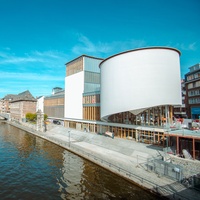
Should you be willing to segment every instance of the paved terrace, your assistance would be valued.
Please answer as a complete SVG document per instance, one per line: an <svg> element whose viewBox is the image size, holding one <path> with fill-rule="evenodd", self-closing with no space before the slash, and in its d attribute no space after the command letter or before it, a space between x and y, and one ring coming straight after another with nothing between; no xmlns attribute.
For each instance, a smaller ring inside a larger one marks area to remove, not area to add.
<svg viewBox="0 0 200 200"><path fill-rule="evenodd" d="M190 138L191 137L199 138L200 140L200 130L193 130L185 129L182 129L178 130L170 130L166 132L171 136L182 136Z"/></svg>
<svg viewBox="0 0 200 200"><path fill-rule="evenodd" d="M184 199L199 200L200 193L194 190L187 188L178 182L163 176L159 176L159 175L149 171L146 169L144 163L147 163L147 158L154 157L159 157L163 153L161 148L151 145L136 142L123 139L115 138L114 139L93 133L84 132L73 129L65 128L61 126L57 125L48 125L47 132L40 132L16 123L8 122L13 125L28 132L52 142L68 150L89 160L126 179L135 183L140 186L149 190L157 193L170 199Z"/></svg>

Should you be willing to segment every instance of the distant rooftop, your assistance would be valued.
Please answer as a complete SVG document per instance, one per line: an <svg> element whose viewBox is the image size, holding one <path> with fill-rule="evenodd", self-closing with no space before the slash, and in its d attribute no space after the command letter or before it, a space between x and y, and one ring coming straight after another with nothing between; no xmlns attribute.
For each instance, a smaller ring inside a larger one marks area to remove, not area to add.
<svg viewBox="0 0 200 200"><path fill-rule="evenodd" d="M194 65L190 67L189 66L190 72L192 72L200 69L200 63Z"/></svg>
<svg viewBox="0 0 200 200"><path fill-rule="evenodd" d="M19 94L14 96L13 100L11 100L11 102L24 101L36 101L36 100L29 91L30 90L27 90L21 93L19 93Z"/></svg>
<svg viewBox="0 0 200 200"><path fill-rule="evenodd" d="M105 59L101 58L90 56L84 54L66 63L65 65L69 65L67 64L74 62L76 60L80 59L82 57L92 58L93 59L103 60Z"/></svg>
<svg viewBox="0 0 200 200"><path fill-rule="evenodd" d="M10 100L10 101L15 99L17 95L11 94L6 95L4 98L1 99L6 100Z"/></svg>

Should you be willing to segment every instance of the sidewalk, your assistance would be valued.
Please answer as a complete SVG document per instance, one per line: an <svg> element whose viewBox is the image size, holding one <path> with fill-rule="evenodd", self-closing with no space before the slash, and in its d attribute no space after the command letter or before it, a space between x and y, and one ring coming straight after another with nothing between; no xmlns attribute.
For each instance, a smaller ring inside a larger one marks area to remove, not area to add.
<svg viewBox="0 0 200 200"><path fill-rule="evenodd" d="M145 168L143 164L147 162L147 158L153 157L159 157L162 153L162 149L158 147L127 140L116 138L114 139L93 133L84 132L73 129L65 128L61 126L57 125L48 125L47 132L44 133L32 130L30 128L17 124L11 124L29 132L35 135L50 141L56 144L101 166L112 172L117 174L122 177L137 184L138 185L151 191L159 193L161 195L171 199L188 199L195 200L199 199L200 193L194 190L192 190L173 180L167 178L163 176L161 177L154 173L149 171Z"/></svg>

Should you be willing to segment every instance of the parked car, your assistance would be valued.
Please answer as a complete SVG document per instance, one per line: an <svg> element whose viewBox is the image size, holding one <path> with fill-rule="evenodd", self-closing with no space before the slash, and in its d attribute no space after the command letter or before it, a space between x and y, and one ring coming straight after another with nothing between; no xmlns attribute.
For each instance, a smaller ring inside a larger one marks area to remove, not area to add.
<svg viewBox="0 0 200 200"><path fill-rule="evenodd" d="M59 125L61 124L59 120L53 120L53 123Z"/></svg>

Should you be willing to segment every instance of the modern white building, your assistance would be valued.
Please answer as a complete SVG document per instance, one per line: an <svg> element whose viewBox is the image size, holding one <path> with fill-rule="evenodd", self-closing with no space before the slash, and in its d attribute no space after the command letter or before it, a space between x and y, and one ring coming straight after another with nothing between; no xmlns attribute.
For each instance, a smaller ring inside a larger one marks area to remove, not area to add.
<svg viewBox="0 0 200 200"><path fill-rule="evenodd" d="M195 152L199 152L198 146L199 140L198 136L185 135L180 132L173 132L174 128L179 128L174 122L173 115L173 107L182 105L180 66L180 53L177 49L165 47L147 47L123 52L112 56L104 60L87 56L81 56L66 64L65 93L65 114L64 123L65 127L92 132L109 136L127 139L139 142L158 145L164 147L172 147L177 150L173 153L180 154L186 143L190 153L195 160L196 155ZM189 73L189 78L196 76L196 71L194 75ZM188 82L189 87L194 83ZM192 90L190 95L194 95Z"/></svg>
<svg viewBox="0 0 200 200"><path fill-rule="evenodd" d="M104 59L99 58L95 58L90 56L83 55L67 63L66 64L65 90L65 110L64 114L65 118L82 119L89 113L91 115L98 111L95 110L100 110L99 105L96 104L96 102L91 102L91 104L84 104L84 94L91 93L91 97L93 92L95 93L100 90L100 71L99 66L100 62Z"/></svg>
<svg viewBox="0 0 200 200"><path fill-rule="evenodd" d="M171 106L182 104L181 94L180 57L180 52L176 49L164 47L150 47L148 48L144 48L132 50L117 54L108 58L101 62L100 66L101 72L101 120L120 122L116 118L120 117L119 114L126 112L127 117L123 117L127 124L131 119L132 114L135 116L142 113L144 115L140 117L150 120L153 116L153 121L157 120L160 116L160 122L164 118L168 119L173 117L172 114L172 110ZM137 118L134 119L137 125Z"/></svg>
<svg viewBox="0 0 200 200"><path fill-rule="evenodd" d="M102 121L127 124L144 125L163 126L167 124L173 123L173 106L178 106L182 104L180 76L180 53L177 49L165 47L147 47L123 52L104 59L83 55L67 63L66 64L65 93L65 108L64 117L70 119L78 119Z"/></svg>

